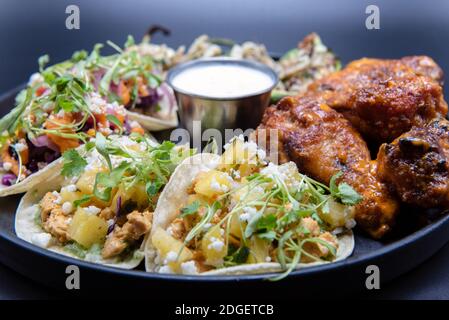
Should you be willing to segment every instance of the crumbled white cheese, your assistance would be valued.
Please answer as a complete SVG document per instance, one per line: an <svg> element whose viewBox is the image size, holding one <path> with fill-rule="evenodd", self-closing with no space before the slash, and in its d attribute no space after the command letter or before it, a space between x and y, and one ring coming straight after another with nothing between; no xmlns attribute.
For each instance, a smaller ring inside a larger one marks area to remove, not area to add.
<svg viewBox="0 0 449 320"><path fill-rule="evenodd" d="M89 206L85 208L84 209L84 210L87 214L92 215L97 215L100 211L101 213L101 209L95 206Z"/></svg>
<svg viewBox="0 0 449 320"><path fill-rule="evenodd" d="M175 252L173 251L169 251L171 252L168 252L164 260L164 264L167 264L171 262L175 262L177 260L178 256L179 255Z"/></svg>
<svg viewBox="0 0 449 320"><path fill-rule="evenodd" d="M90 110L95 114L101 114L105 113L106 109L107 103L98 93L92 93L88 99L87 99L89 107Z"/></svg>
<svg viewBox="0 0 449 320"><path fill-rule="evenodd" d="M14 148L17 152L21 152L29 148L28 147L26 144L26 143L19 142L15 144L14 143Z"/></svg>
<svg viewBox="0 0 449 320"><path fill-rule="evenodd" d="M7 171L11 170L12 166L12 163L8 162L3 162L3 169Z"/></svg>
<svg viewBox="0 0 449 320"><path fill-rule="evenodd" d="M63 213L67 215L68 214L69 214L73 211L73 207L72 203L67 201L63 203L62 208Z"/></svg>
<svg viewBox="0 0 449 320"><path fill-rule="evenodd" d="M221 184L216 181L215 177L213 177L210 184L211 189L215 191L222 192L227 192L229 189L227 185Z"/></svg>
<svg viewBox="0 0 449 320"><path fill-rule="evenodd" d="M271 178L275 178L276 177L282 180L286 180L288 176L288 174L286 171L287 168L283 166L279 166L272 163L269 163L267 167L263 168L260 172L261 174Z"/></svg>
<svg viewBox="0 0 449 320"><path fill-rule="evenodd" d="M195 262L191 260L192 261L188 261L181 264L181 269L183 274L187 275L191 275L198 274L198 271Z"/></svg>
<svg viewBox="0 0 449 320"><path fill-rule="evenodd" d="M245 222L249 222L253 216L257 213L257 209L253 207L244 207L243 209L243 213L239 216L239 220Z"/></svg>
<svg viewBox="0 0 449 320"><path fill-rule="evenodd" d="M208 249L211 249L216 251L219 252L223 249L224 245L224 242L221 240L214 237L212 237L210 238L211 242L208 246Z"/></svg>
<svg viewBox="0 0 449 320"><path fill-rule="evenodd" d="M57 191L53 191L52 193L56 198L53 202L56 204L61 204L62 199L60 195Z"/></svg>
<svg viewBox="0 0 449 320"><path fill-rule="evenodd" d="M170 266L165 265L165 266L160 267L158 271L160 273L168 274L172 274L174 273Z"/></svg>
<svg viewBox="0 0 449 320"><path fill-rule="evenodd" d="M48 233L43 232L41 233L37 233L32 235L31 238L31 243L33 243L33 244L43 248L48 248L51 242L51 235Z"/></svg>

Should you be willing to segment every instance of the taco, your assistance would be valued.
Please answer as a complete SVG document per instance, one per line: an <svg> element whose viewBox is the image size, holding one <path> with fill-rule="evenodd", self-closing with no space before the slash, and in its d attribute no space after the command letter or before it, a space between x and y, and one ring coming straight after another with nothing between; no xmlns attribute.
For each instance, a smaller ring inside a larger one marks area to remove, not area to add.
<svg viewBox="0 0 449 320"><path fill-rule="evenodd" d="M295 269L342 260L351 255L355 243L351 229L355 225L353 205L360 201L360 196L347 184L335 185L336 177L328 187L298 172L296 165L291 162L279 165L267 162L263 151L253 142L246 142L240 137L234 139L225 147L226 151L220 156L213 154L199 154L185 160L178 166L160 197L154 216L152 229L145 246L146 270L151 272L185 274L216 275L282 272L277 280Z"/></svg>
<svg viewBox="0 0 449 320"><path fill-rule="evenodd" d="M56 71L60 73L82 77L91 84L95 92L110 103L116 102L126 107L129 118L139 122L146 130L155 131L176 127L178 123L176 101L173 90L163 81L165 70L166 56L171 55L171 51L163 50L156 51L153 49L161 46L149 44L147 39L136 45L133 39L130 35L123 49L108 40L108 44L117 52L111 55L101 55L102 44L96 44L90 54L83 50L75 52L71 59L43 69L44 63L48 63L48 56L41 60L40 70L42 76Z"/></svg>
<svg viewBox="0 0 449 320"><path fill-rule="evenodd" d="M93 89L92 85L83 78L70 75L60 75L56 69L51 72L45 73L45 78L39 75L29 83L29 87L17 97L18 105L0 120L0 196L4 196L23 192L33 187L38 183L48 178L50 171L56 170L62 165L57 160L65 151L76 148L85 143L98 132L106 136L113 134L144 134L144 130L137 121L131 120L127 116L125 108L117 103L109 103L99 96Z"/></svg>
<svg viewBox="0 0 449 320"><path fill-rule="evenodd" d="M152 225L153 211L160 193L177 164L183 159L185 149L176 147L171 142L165 142L159 145L142 136L111 136L107 138L99 133L94 140L76 149L72 149L64 154L62 170L54 170L52 176L42 184L26 193L22 199L16 212L15 231L18 237L43 248L83 260L125 268L132 268L138 265L143 258L142 242Z"/></svg>

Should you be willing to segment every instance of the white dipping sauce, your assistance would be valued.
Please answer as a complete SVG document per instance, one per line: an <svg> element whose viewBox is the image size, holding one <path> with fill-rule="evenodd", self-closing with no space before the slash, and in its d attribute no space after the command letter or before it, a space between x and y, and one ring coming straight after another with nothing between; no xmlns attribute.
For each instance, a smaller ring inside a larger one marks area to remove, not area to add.
<svg viewBox="0 0 449 320"><path fill-rule="evenodd" d="M235 98L259 93L270 88L273 84L273 80L270 76L259 70L239 65L221 64L197 66L182 71L173 78L172 85L181 91L202 96L213 98Z"/></svg>

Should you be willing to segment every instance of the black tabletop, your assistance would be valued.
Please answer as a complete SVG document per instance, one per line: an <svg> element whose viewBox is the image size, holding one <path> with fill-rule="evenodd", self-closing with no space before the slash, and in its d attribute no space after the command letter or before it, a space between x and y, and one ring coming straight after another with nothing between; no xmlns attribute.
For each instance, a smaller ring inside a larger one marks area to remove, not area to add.
<svg viewBox="0 0 449 320"><path fill-rule="evenodd" d="M432 57L449 73L449 20L447 16L449 1L441 0L428 1L406 0L384 1L350 0L343 1L325 0L230 0L224 1L192 0L188 1L176 0L153 1L136 0L118 1L60 0L2 0L0 14L0 93L25 82L31 73L37 71L37 57L48 52L53 62L64 60L78 49L91 49L95 43L110 40L122 45L129 33L139 39L150 25L159 24L171 29L171 37L155 36L154 42L166 42L172 46L188 44L199 34L206 33L214 37L230 38L238 41L251 40L265 43L271 52L283 52L292 47L307 34L314 31L320 34L325 44L332 48L345 62L365 56L372 57L392 58L416 54L424 54ZM446 245L438 254L421 266L375 292L367 292L358 297L384 298L449 299L449 245ZM0 298L45 298L58 297L59 293L38 285L0 265ZM365 25L367 5L376 4L380 11L380 30L368 30ZM72 4L77 5L80 11L80 30L67 30L65 22L67 17L66 8Z"/></svg>

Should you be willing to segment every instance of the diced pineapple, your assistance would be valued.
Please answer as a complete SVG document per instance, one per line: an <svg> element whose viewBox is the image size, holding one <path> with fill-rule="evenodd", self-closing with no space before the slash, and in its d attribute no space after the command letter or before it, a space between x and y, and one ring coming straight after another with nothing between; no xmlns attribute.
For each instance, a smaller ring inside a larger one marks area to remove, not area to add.
<svg viewBox="0 0 449 320"><path fill-rule="evenodd" d="M259 187L253 188L250 191L248 186L244 186L235 192L231 195L232 199L236 202L243 201L248 202L253 201L259 199L264 195L265 191L263 188Z"/></svg>
<svg viewBox="0 0 449 320"><path fill-rule="evenodd" d="M205 172L201 172L198 176L194 187L194 191L199 194L211 198L218 196L228 191L232 184L232 178L227 174L223 172L215 170Z"/></svg>
<svg viewBox="0 0 449 320"><path fill-rule="evenodd" d="M354 207L349 207L337 202L331 198L328 202L329 213L324 212L321 210L318 211L319 217L333 227L344 227L347 221L354 218Z"/></svg>
<svg viewBox="0 0 449 320"><path fill-rule="evenodd" d="M237 212L235 212L232 216L230 223L230 234L239 239L242 239L243 235L242 234L242 230L244 230L247 224L241 221L240 222L239 216Z"/></svg>
<svg viewBox="0 0 449 320"><path fill-rule="evenodd" d="M189 205L196 201L200 203L201 204L206 204L206 203L210 204L212 203L211 199L208 198L202 195L198 194L193 194L189 195L187 200L186 205Z"/></svg>
<svg viewBox="0 0 449 320"><path fill-rule="evenodd" d="M268 241L252 236L249 242L249 246L250 252L247 262L248 263L259 263L266 262L266 259L269 255L269 245Z"/></svg>
<svg viewBox="0 0 449 320"><path fill-rule="evenodd" d="M258 168L257 165L253 164L244 163L239 165L238 170L240 173L240 177L245 177L249 176L254 173L257 169Z"/></svg>
<svg viewBox="0 0 449 320"><path fill-rule="evenodd" d="M174 238L166 231L162 228L158 227L153 235L151 239L154 246L158 251L160 256L161 260L167 259L170 253L175 253L177 258L173 261L168 261L168 264L172 270L178 273L181 271L180 264L187 261L192 260L193 255L190 249L186 248L182 242Z"/></svg>
<svg viewBox="0 0 449 320"><path fill-rule="evenodd" d="M223 263L223 259L227 254L227 247L224 241L223 232L219 225L215 225L205 234L202 240L201 245L202 252L205 258L205 264L213 266L219 266Z"/></svg>
<svg viewBox="0 0 449 320"><path fill-rule="evenodd" d="M97 170L88 170L90 171L86 171L81 175L76 184L77 189L81 191L84 194L92 194L94 188L96 176L97 173L101 171Z"/></svg>
<svg viewBox="0 0 449 320"><path fill-rule="evenodd" d="M90 248L94 243L102 243L104 240L107 233L108 227L107 222L101 218L95 215L91 215L85 212L84 208L78 208L70 224L69 229L69 233L71 238L81 245L86 248Z"/></svg>
<svg viewBox="0 0 449 320"><path fill-rule="evenodd" d="M85 171L78 180L76 184L77 189L81 191L84 195L89 195L93 194L96 177L97 173L104 172L108 169L104 168L96 168L91 170ZM103 208L109 206L117 190L113 189L111 192L111 198L109 202L106 202L95 197L94 197L88 202L84 205L92 205Z"/></svg>
<svg viewBox="0 0 449 320"><path fill-rule="evenodd" d="M131 199L136 202L138 207L140 208L147 207L149 203L149 200L147 192L144 184L139 183L134 186L129 190L128 189L128 194L130 194L130 199Z"/></svg>
<svg viewBox="0 0 449 320"><path fill-rule="evenodd" d="M63 188L62 189L60 193L61 199L61 203L68 202L72 203L77 200L78 200L83 196L82 192L78 191L68 191L67 189Z"/></svg>
<svg viewBox="0 0 449 320"><path fill-rule="evenodd" d="M121 208L117 208L118 198L121 197L121 199L120 201L122 206L125 202L124 200L125 198L125 193L122 192L121 187L115 194L112 198L112 200L109 206L110 210L117 214L117 209L121 210L119 209Z"/></svg>
<svg viewBox="0 0 449 320"><path fill-rule="evenodd" d="M146 208L149 203L149 199L145 189L145 186L141 184L138 184L126 190L125 190L123 186L124 185L120 185L119 189L112 191L113 196L111 196L112 200L110 203L110 209L114 212L116 212L117 208L118 197L120 197L122 206L129 200L135 202L138 208Z"/></svg>

